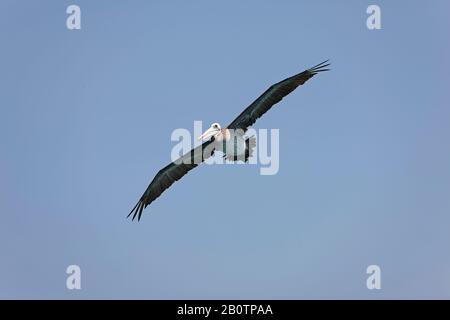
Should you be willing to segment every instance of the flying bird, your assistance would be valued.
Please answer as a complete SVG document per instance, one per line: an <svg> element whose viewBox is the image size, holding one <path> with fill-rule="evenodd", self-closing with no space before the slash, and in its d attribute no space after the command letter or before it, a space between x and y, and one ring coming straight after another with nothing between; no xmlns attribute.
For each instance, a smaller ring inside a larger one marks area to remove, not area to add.
<svg viewBox="0 0 450 320"><path fill-rule="evenodd" d="M132 221L136 218L140 220L144 209L157 198L176 181L180 179L191 170L213 155L215 151L222 151L226 159L233 161L237 161L241 160L247 162L248 158L252 156L253 149L256 145L254 137L246 138L244 135L248 128L274 105L279 102L286 96L315 75L321 72L331 70L327 68L330 65L327 60L315 66L295 75L273 85L268 89L249 106L235 119L227 126L223 128L216 122L198 138L204 142L200 145L165 167L158 172L128 216L132 216Z"/></svg>

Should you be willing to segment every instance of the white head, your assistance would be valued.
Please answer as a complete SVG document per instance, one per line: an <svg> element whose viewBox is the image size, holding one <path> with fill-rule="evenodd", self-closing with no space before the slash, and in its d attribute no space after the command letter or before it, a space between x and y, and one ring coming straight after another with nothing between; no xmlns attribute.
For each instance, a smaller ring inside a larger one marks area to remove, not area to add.
<svg viewBox="0 0 450 320"><path fill-rule="evenodd" d="M210 138L210 137L218 135L220 132L221 134L221 126L217 123L213 123L210 128L203 133L203 134L198 137L198 140L205 140Z"/></svg>

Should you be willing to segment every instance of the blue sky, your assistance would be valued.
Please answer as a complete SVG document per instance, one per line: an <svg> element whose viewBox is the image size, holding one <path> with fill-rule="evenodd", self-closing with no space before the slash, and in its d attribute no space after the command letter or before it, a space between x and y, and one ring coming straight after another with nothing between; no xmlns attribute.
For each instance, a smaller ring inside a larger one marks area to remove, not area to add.
<svg viewBox="0 0 450 320"><path fill-rule="evenodd" d="M190 1L22 1L3 0L0 4L0 110L0 298L90 298L204 299L403 298L450 298L450 215L450 175L449 44L449 1L283 1ZM170 161L172 131L177 128L192 129L194 120L227 124L270 85L329 58L334 70L316 77L290 95L256 123L255 128L280 128L280 170L276 176L260 176L258 166L200 166L148 207L140 224L124 219L157 171ZM82 7L82 30L69 31L66 27L66 7L72 3ZM66 268L75 263L82 269L82 290L66 290ZM366 266L378 264L382 271L382 290L366 289ZM382 30L366 29L366 7L378 3L382 14Z"/></svg>

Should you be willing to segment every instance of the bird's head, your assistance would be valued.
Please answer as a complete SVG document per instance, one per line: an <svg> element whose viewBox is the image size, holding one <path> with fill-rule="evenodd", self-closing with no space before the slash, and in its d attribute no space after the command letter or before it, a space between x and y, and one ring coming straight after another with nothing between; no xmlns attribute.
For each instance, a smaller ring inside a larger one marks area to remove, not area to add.
<svg viewBox="0 0 450 320"><path fill-rule="evenodd" d="M205 140L211 138L209 137L215 136L221 132L221 126L217 123L213 123L208 130L206 130L203 134L198 137L198 140Z"/></svg>

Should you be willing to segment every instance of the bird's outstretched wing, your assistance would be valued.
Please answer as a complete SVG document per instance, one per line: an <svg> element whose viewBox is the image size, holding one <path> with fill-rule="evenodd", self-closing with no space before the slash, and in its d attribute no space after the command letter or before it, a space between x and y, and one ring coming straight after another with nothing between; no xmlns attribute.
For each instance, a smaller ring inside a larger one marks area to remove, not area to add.
<svg viewBox="0 0 450 320"><path fill-rule="evenodd" d="M245 131L259 118L265 113L274 105L280 101L299 86L304 84L308 80L319 72L328 71L327 67L330 65L327 60L313 67L273 85L268 89L236 118L227 128L236 130L241 129Z"/></svg>
<svg viewBox="0 0 450 320"><path fill-rule="evenodd" d="M180 179L191 170L208 158L214 153L214 148L213 139L205 142L201 145L193 149L175 161L165 167L158 172L138 202L131 211L127 217L131 216L133 221L136 217L140 220L143 210L152 202L157 198L176 181Z"/></svg>

